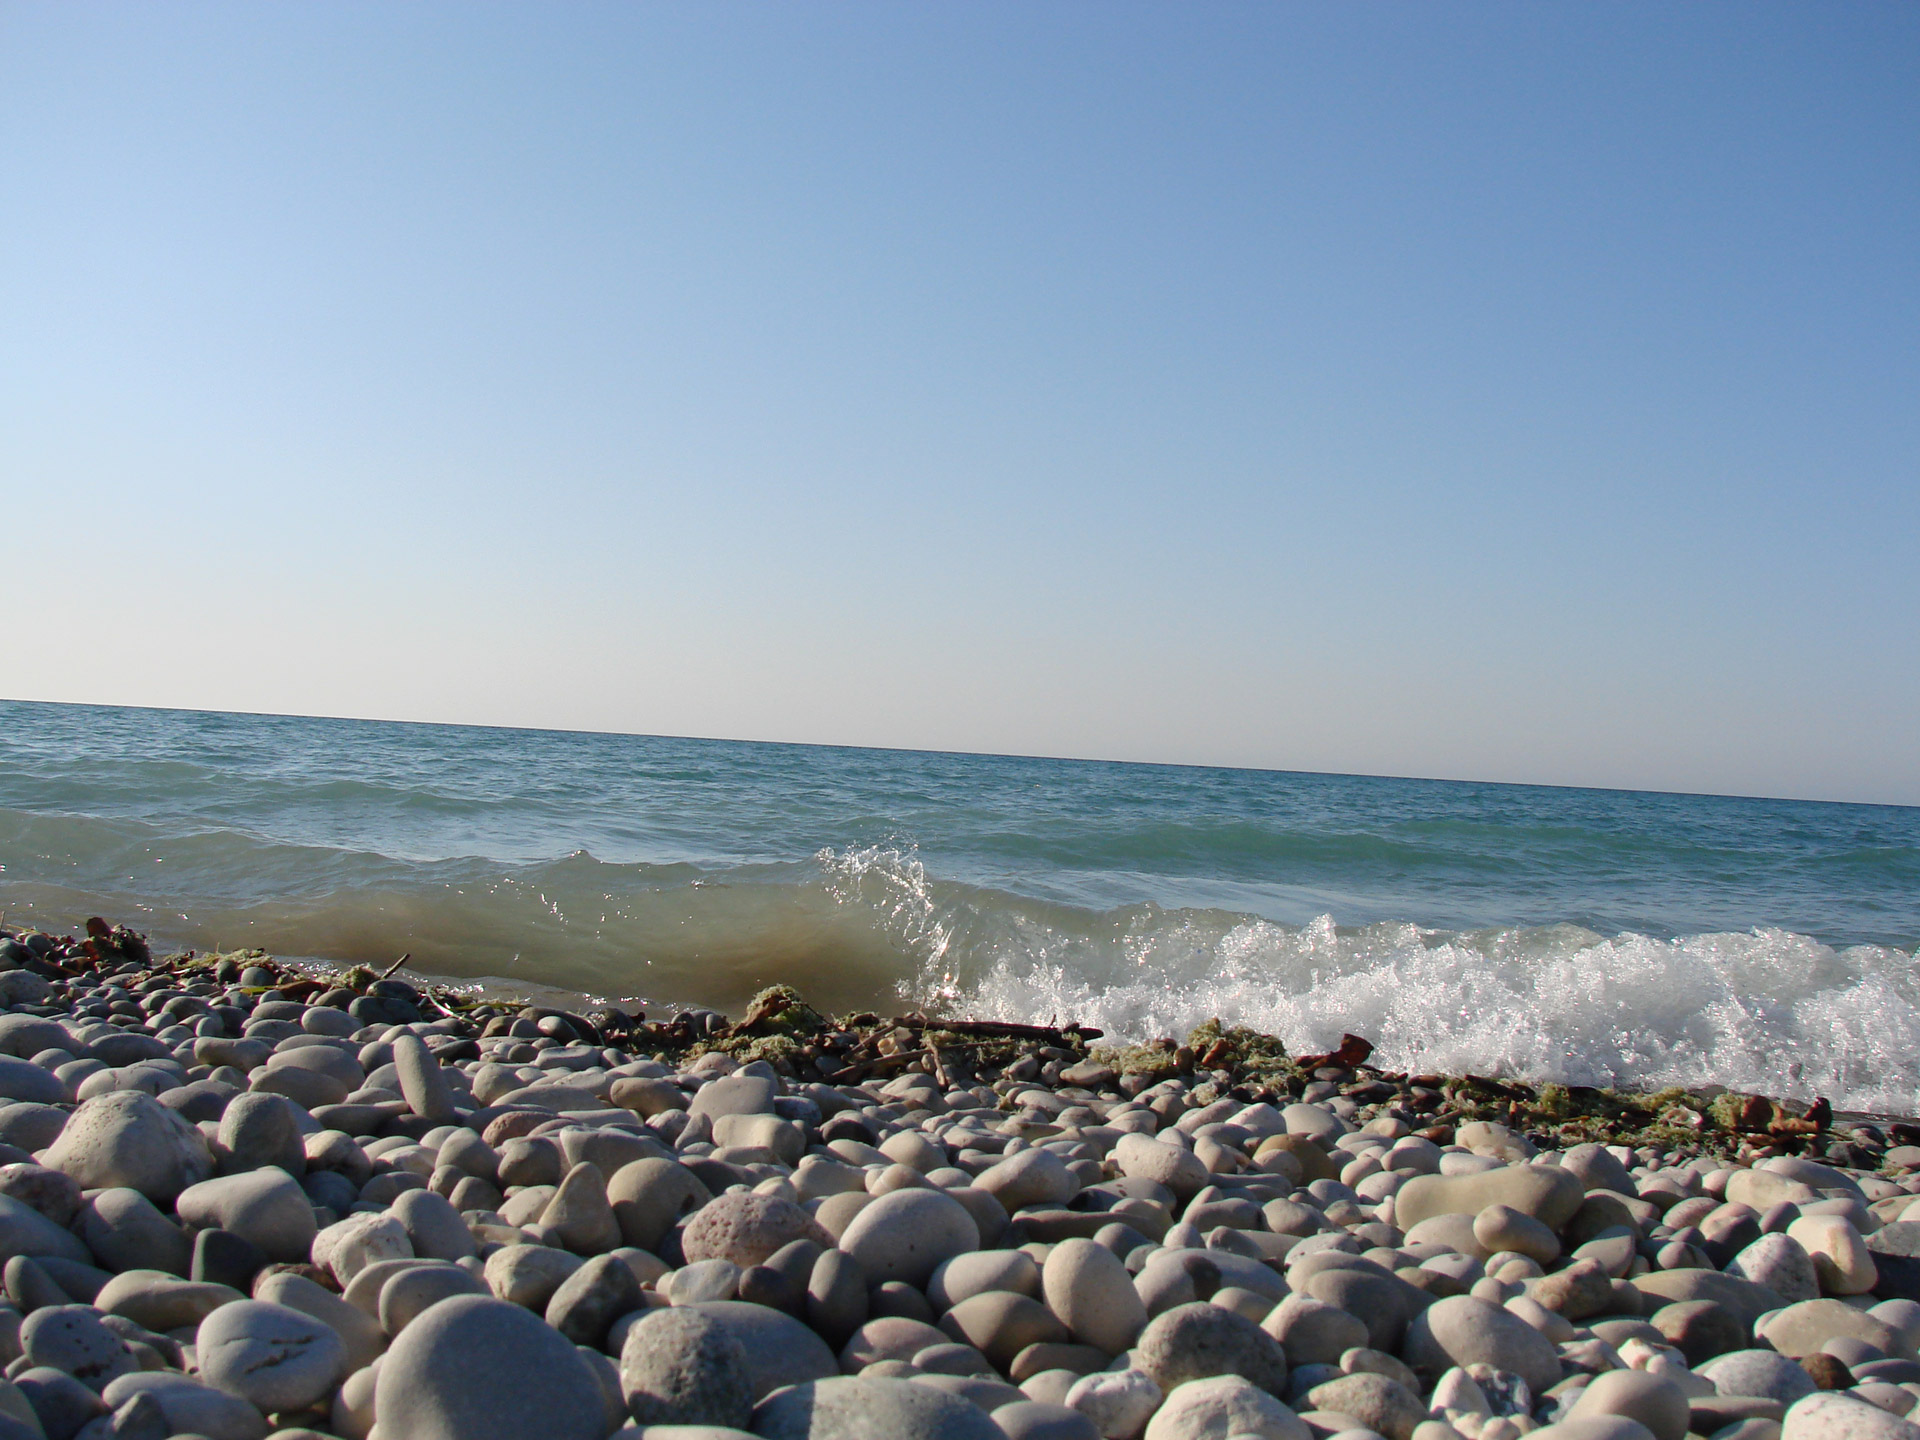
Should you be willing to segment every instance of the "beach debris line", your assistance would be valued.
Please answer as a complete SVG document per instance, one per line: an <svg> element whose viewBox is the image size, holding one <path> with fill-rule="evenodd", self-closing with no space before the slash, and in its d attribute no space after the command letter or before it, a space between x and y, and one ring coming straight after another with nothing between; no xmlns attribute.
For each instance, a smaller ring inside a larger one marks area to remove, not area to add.
<svg viewBox="0 0 1920 1440"><path fill-rule="evenodd" d="M1499 1077L1404 1074L1376 1066L1365 1038L1294 1058L1276 1038L1210 1021L1184 1037L1123 1046L1088 1028L903 1015L823 1016L788 986L764 990L738 1020L690 1009L659 1020L606 1005L581 1012L472 996L365 967L327 974L254 953L157 957L133 931L91 920L76 938L0 930L1 1434L99 1440L182 1435L289 1440L602 1440L670 1425L783 1440L1172 1440L1240 1435L1282 1440L1771 1440L1920 1439L1920 1132L1732 1092L1632 1095Z"/></svg>

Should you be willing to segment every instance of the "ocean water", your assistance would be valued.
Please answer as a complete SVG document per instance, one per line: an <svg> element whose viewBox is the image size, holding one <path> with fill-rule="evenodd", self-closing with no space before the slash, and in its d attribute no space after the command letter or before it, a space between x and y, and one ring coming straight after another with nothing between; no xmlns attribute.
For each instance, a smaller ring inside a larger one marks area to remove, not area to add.
<svg viewBox="0 0 1920 1440"><path fill-rule="evenodd" d="M1920 809L1234 770L0 702L0 908L9 924L70 930L91 913L129 922L169 947L259 947L287 956L385 964L406 951L421 973L672 1005L739 1007L762 984L789 981L828 1010L930 1006L973 1016L1094 1024L1119 1037L1178 1035L1212 1015L1279 1034L1295 1051L1326 1047L1348 1029L1376 1041L1384 1064L1605 1084L1711 1083L1901 1114L1920 1113Z"/></svg>

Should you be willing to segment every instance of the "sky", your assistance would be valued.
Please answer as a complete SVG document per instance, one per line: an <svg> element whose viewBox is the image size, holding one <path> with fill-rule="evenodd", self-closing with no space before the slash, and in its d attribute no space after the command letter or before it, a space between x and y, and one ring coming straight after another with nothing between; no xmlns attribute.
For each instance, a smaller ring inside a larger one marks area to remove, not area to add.
<svg viewBox="0 0 1920 1440"><path fill-rule="evenodd" d="M0 3L0 686L9 697L1920 803L1920 6L1255 4L4 4Z"/></svg>

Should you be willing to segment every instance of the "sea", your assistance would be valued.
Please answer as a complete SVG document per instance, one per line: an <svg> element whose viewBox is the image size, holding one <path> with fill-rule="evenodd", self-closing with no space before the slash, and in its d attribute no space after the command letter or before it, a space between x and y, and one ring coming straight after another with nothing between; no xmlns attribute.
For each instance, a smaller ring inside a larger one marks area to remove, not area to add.
<svg viewBox="0 0 1920 1440"><path fill-rule="evenodd" d="M1387 1066L1601 1085L1716 1085L1901 1116L1920 1112L1920 808L1126 763L0 701L0 924L72 933L92 914L133 925L166 949L259 950L332 965L366 962L498 990L629 1002L657 1015L693 1005L738 1011L759 987L787 982L824 1011L905 1011L1095 1026L1120 1039L1180 1036L1209 1017L1277 1034L1297 1054L1363 1034Z"/></svg>

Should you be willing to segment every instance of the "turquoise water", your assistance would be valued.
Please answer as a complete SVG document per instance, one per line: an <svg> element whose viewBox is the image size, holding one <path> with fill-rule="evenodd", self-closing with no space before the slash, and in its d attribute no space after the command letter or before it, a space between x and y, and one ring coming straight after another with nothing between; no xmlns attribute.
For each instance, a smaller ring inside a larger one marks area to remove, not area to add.
<svg viewBox="0 0 1920 1440"><path fill-rule="evenodd" d="M68 929L93 912L131 921L172 946L246 946L340 962L411 956L428 973L648 1000L736 1006L759 985L783 979L833 1009L912 1003L1009 1018L1079 1020L1132 1036L1179 1032L1214 1014L1318 1047L1348 1028L1373 1037L1393 1062L1601 1082L1724 1084L1905 1111L1920 1108L1920 809L1301 774L0 702L0 902L10 921Z"/></svg>

